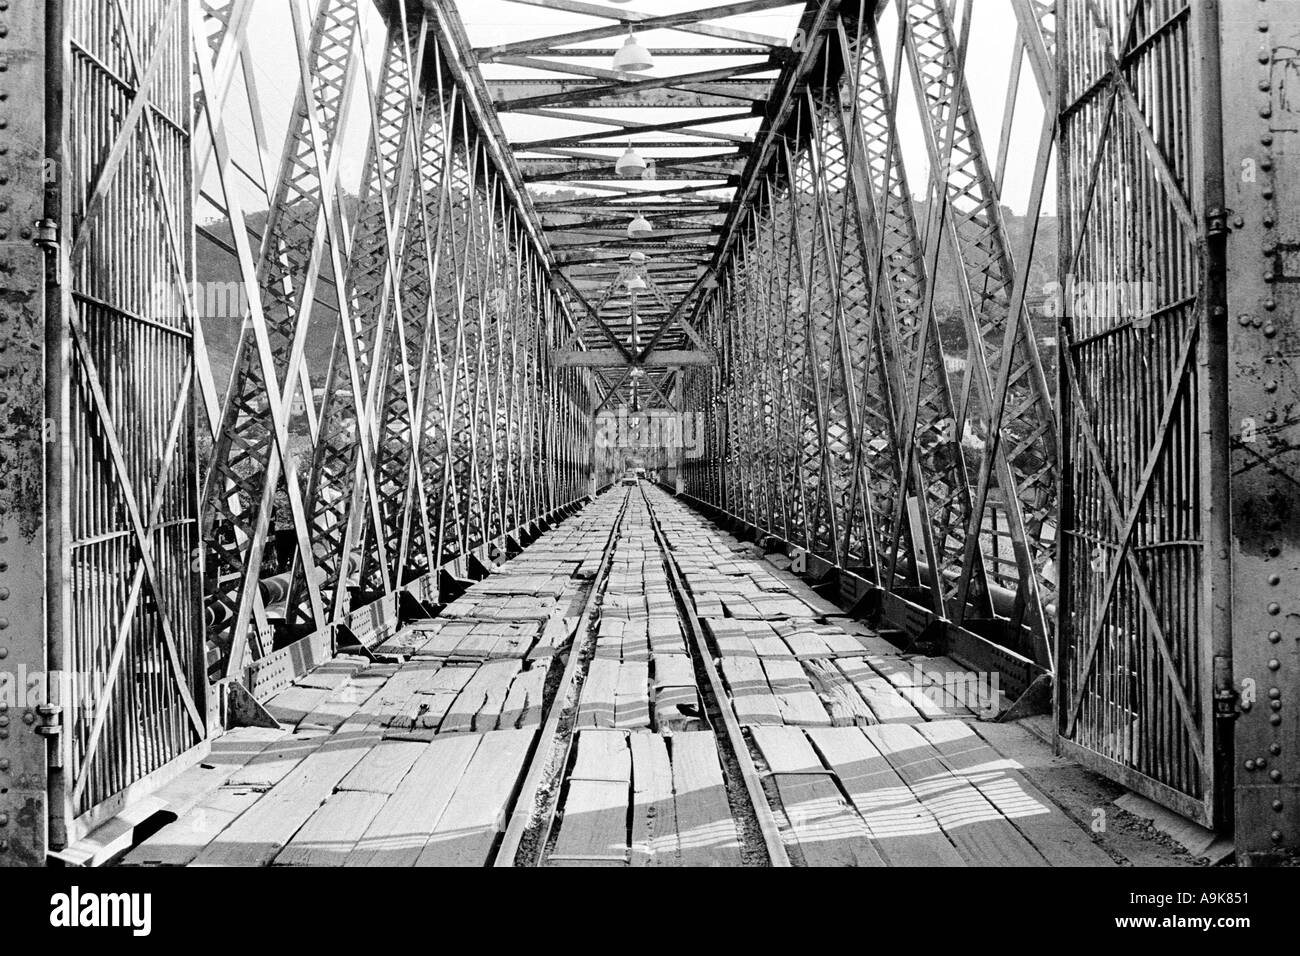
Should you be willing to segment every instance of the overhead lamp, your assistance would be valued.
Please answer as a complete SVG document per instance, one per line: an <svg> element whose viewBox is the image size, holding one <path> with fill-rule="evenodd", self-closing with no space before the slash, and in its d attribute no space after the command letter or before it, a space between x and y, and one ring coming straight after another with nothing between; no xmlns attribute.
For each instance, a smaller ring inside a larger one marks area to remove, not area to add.
<svg viewBox="0 0 1300 956"><path fill-rule="evenodd" d="M638 274L634 274L625 279L625 286L629 292L638 291L644 291L648 286L644 279Z"/></svg>
<svg viewBox="0 0 1300 956"><path fill-rule="evenodd" d="M615 169L620 176L631 178L639 177L647 169L647 163L636 151L632 146L628 146L625 152L617 161Z"/></svg>
<svg viewBox="0 0 1300 956"><path fill-rule="evenodd" d="M631 368L629 373L629 377L634 380L644 377L645 373L643 369L637 365Z"/></svg>
<svg viewBox="0 0 1300 956"><path fill-rule="evenodd" d="M653 227L647 219L638 212L636 216L629 224L627 228L628 237L633 239L647 236L653 231Z"/></svg>
<svg viewBox="0 0 1300 956"><path fill-rule="evenodd" d="M629 261L638 264L643 264L649 259L645 253L638 251L634 251L629 256Z"/></svg>
<svg viewBox="0 0 1300 956"><path fill-rule="evenodd" d="M653 65L649 52L637 41L635 34L629 25L628 36L623 45L615 54L613 60L613 69L622 72L639 72L651 69Z"/></svg>

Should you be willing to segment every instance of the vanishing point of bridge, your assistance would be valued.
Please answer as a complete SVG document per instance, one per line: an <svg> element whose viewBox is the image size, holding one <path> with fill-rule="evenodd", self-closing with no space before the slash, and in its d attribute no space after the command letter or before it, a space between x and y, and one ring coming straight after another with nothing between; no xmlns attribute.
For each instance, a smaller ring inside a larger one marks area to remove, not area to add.
<svg viewBox="0 0 1300 956"><path fill-rule="evenodd" d="M1216 833L1241 864L1274 862L1300 848L1300 195L1300 4L1269 0L762 0L649 4L580 0L28 0L0 4L0 864L80 863L1113 864L1141 856L1035 771L1031 754L1054 747L1097 794L1131 793Z"/></svg>

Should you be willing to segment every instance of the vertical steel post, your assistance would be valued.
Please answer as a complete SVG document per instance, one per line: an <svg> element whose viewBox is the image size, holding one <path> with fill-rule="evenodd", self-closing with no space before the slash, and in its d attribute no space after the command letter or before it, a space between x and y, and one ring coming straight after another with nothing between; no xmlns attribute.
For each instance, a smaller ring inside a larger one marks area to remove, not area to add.
<svg viewBox="0 0 1300 956"><path fill-rule="evenodd" d="M1224 204L1217 230L1225 247L1226 312L1215 325L1220 339L1211 346L1226 375L1226 436L1220 447L1231 492L1231 647L1215 646L1240 696L1233 736L1234 831L1239 864L1266 863L1300 847L1300 573L1300 88L1300 5L1256 0L1222 0L1206 4L1207 28L1220 43L1222 140L1222 157ZM1229 711L1233 698L1220 687L1220 710ZM1218 7L1218 23L1211 22L1210 7Z"/></svg>
<svg viewBox="0 0 1300 956"><path fill-rule="evenodd" d="M42 865L47 847L47 746L28 700L28 681L47 672L44 594L48 559L57 566L58 552L49 553L47 539L58 540L59 528L49 526L42 506L46 456L57 463L60 446L56 440L43 448L45 438L61 438L61 433L45 434L48 410L47 379L56 397L62 378L48 379L36 357L45 349L47 323L57 328L63 294L59 282L60 251L56 228L46 221L46 115L58 116L57 95L62 79L62 55L58 42L47 43L47 7L43 4L15 4L0 13L0 120L6 124L0 146L0 453L0 725L0 865ZM57 369L60 357L46 353Z"/></svg>

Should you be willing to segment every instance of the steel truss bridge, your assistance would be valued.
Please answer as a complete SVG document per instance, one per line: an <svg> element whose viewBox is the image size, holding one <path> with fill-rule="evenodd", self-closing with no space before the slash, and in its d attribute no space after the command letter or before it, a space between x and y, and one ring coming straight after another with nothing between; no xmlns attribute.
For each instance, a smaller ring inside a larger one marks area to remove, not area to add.
<svg viewBox="0 0 1300 956"><path fill-rule="evenodd" d="M296 661L355 646L396 618L449 599L610 484L627 461L595 439L602 416L666 411L698 423L698 449L657 454L659 477L706 515L789 556L826 596L981 670L996 670L1029 708L1050 709L1062 752L1200 823L1233 833L1241 861L1265 861L1300 844L1300 195L1300 5L1273 0L751 0L652 14L590 0L514 0L580 26L527 40L479 43L452 0L53 0L0 5L0 682L0 863L39 863L186 766ZM608 68L630 28L643 37L657 68L640 74ZM1005 80L998 126L973 87L993 69ZM632 179L614 169L628 147L655 160ZM994 15L1010 60L992 64L986 48ZM756 31L746 16L784 13L780 36ZM46 675L59 676L63 695L27 696Z"/></svg>

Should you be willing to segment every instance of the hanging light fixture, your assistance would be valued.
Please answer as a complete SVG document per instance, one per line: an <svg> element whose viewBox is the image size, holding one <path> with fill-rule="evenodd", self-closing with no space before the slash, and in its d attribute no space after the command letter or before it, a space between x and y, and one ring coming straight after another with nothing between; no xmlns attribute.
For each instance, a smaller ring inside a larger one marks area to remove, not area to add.
<svg viewBox="0 0 1300 956"><path fill-rule="evenodd" d="M632 178L640 176L647 167L647 163L630 144L623 155L617 160L615 170L621 176Z"/></svg>
<svg viewBox="0 0 1300 956"><path fill-rule="evenodd" d="M636 216L629 224L627 228L627 233L630 239L641 238L647 236L653 231L653 227L647 219L638 212Z"/></svg>
<svg viewBox="0 0 1300 956"><path fill-rule="evenodd" d="M615 54L613 60L613 69L622 72L639 72L651 69L654 65L649 53L637 40L634 32L629 24L628 36L623 45Z"/></svg>
<svg viewBox="0 0 1300 956"><path fill-rule="evenodd" d="M645 253L638 251L634 251L629 256L629 261L639 265L644 263L649 260Z"/></svg>
<svg viewBox="0 0 1300 956"><path fill-rule="evenodd" d="M639 291L643 291L648 288L644 279L638 274L633 273L625 281L625 286L629 292Z"/></svg>

